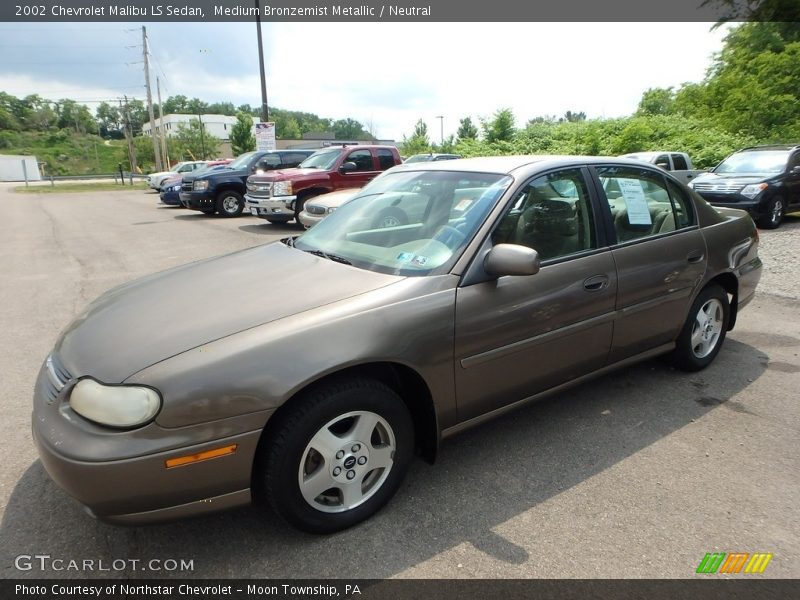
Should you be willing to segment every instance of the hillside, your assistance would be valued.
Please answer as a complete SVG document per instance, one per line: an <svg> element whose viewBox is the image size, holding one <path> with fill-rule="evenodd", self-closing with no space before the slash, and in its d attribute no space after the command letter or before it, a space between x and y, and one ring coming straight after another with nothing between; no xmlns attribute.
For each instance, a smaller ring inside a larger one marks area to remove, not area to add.
<svg viewBox="0 0 800 600"><path fill-rule="evenodd" d="M20 131L3 131L0 135L0 154L35 155L39 162L47 163L43 170L43 175L76 175L110 173L116 171L118 163L123 162L123 168L128 169L127 154L124 140L105 140L94 134L79 134L70 130L60 130L52 132Z"/></svg>

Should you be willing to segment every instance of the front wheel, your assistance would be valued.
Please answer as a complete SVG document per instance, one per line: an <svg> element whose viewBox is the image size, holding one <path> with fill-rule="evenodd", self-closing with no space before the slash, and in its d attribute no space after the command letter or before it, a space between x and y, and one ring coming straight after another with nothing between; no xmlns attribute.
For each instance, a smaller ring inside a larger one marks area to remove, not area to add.
<svg viewBox="0 0 800 600"><path fill-rule="evenodd" d="M217 199L216 207L217 211L221 216L228 217L237 217L242 214L244 207L244 200L241 194L232 190L227 190L220 193Z"/></svg>
<svg viewBox="0 0 800 600"><path fill-rule="evenodd" d="M413 424L403 401L394 391L380 382L369 379L347 379L320 387L302 396L265 434L254 474L255 489L263 488L273 509L296 528L313 533L332 533L359 523L378 511L397 491L411 462L414 444Z"/></svg>
<svg viewBox="0 0 800 600"><path fill-rule="evenodd" d="M772 199L767 205L765 212L759 219L758 224L762 229L775 229L779 227L784 217L786 208L785 202L781 197L777 196Z"/></svg>
<svg viewBox="0 0 800 600"><path fill-rule="evenodd" d="M685 371L698 371L708 366L714 359L718 353L724 341L727 329L729 313L729 303L726 291L718 285L712 284L703 289L692 305L687 320L676 341L676 346L671 355L673 364L678 368Z"/></svg>

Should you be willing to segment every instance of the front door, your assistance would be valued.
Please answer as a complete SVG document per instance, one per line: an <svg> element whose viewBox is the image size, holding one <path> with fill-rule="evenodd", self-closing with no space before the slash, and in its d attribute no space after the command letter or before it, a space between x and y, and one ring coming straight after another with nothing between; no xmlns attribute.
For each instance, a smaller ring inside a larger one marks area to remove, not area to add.
<svg viewBox="0 0 800 600"><path fill-rule="evenodd" d="M615 266L610 250L600 243L595 212L590 196L586 169L569 168L542 175L524 184L515 196L492 234L491 244L508 243L524 245L536 249L543 264L538 274L524 277L509 276L461 287L457 291L455 323L455 373L459 420L463 421L532 395L602 367L606 362L611 343L617 284Z"/></svg>

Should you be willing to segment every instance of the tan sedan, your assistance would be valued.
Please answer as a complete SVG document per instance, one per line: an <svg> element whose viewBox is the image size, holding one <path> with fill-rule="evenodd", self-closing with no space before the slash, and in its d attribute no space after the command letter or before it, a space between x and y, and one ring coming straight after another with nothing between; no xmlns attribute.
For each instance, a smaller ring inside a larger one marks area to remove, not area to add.
<svg viewBox="0 0 800 600"><path fill-rule="evenodd" d="M352 198L360 191L359 188L349 188L335 191L317 196L310 199L306 202L303 209L299 215L299 220L306 230L317 224L329 214L333 212L346 202Z"/></svg>
<svg viewBox="0 0 800 600"><path fill-rule="evenodd" d="M415 453L432 462L442 440L486 419L607 372L662 354L680 369L695 371L711 365L741 309L752 300L761 272L756 227L744 211L714 208L658 167L620 158L527 156L455 160L401 165L388 170L303 235L154 274L111 290L90 304L62 333L38 374L33 403L33 433L43 464L54 480L99 518L116 523L144 523L178 518L245 504L260 496L285 520L308 532L334 532L364 520L381 508L400 487ZM201 315L185 308L199 297L209 309Z"/></svg>

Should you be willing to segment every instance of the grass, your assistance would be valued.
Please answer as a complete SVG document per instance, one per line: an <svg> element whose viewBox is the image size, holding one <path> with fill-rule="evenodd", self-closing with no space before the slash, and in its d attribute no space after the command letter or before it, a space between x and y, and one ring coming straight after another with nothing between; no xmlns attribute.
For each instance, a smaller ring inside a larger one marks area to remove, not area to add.
<svg viewBox="0 0 800 600"><path fill-rule="evenodd" d="M127 185L123 186L118 184L102 182L100 183L59 183L54 186L50 185L41 185L21 186L14 188L14 191L20 193L44 194L57 193L78 193L85 192L118 191L143 190L149 189L144 182L135 182L133 186Z"/></svg>

